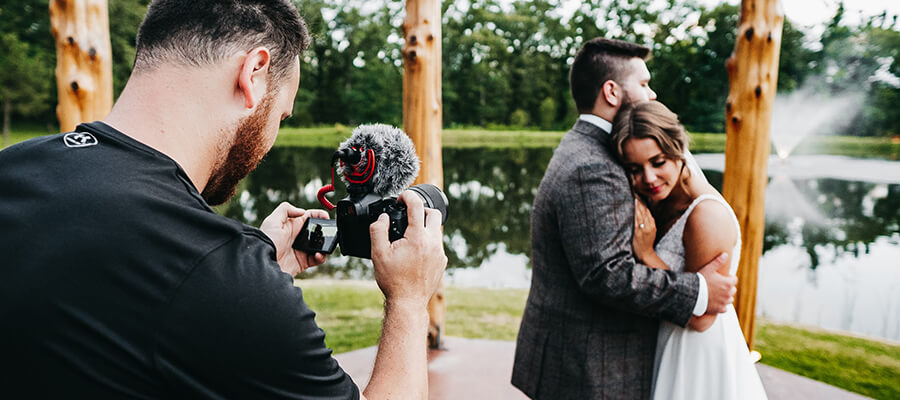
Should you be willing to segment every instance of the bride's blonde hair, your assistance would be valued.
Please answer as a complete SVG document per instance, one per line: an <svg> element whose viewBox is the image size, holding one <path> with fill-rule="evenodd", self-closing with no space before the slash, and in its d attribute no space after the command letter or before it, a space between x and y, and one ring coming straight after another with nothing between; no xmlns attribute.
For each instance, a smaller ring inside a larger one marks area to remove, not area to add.
<svg viewBox="0 0 900 400"><path fill-rule="evenodd" d="M687 171L685 177L681 180L682 186L690 175L690 169L686 168L687 163L685 154L688 148L688 137L683 125L678 121L678 116L657 100L627 104L617 112L613 122L612 138L619 160L623 162L624 146L625 142L630 139L650 138L654 140L660 148L664 156L672 160L682 161L682 171Z"/></svg>

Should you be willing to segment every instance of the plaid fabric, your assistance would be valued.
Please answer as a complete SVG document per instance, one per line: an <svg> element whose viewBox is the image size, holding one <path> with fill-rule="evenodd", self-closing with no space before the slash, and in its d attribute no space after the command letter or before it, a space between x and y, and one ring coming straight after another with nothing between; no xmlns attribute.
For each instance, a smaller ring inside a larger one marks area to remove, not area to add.
<svg viewBox="0 0 900 400"><path fill-rule="evenodd" d="M697 274L655 270L637 263L632 254L634 200L625 171L618 163L610 147L610 135L590 123L579 121L562 139L545 173L534 201L531 219L533 279L518 338L512 383L530 397L541 399L645 399L650 397L656 339L659 320L665 319L683 326L689 320L697 295Z"/></svg>

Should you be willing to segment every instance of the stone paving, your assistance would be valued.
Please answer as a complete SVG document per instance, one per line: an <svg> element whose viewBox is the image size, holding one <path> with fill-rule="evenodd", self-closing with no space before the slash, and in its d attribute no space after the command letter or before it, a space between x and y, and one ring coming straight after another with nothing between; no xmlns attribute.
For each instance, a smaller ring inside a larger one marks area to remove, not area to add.
<svg viewBox="0 0 900 400"><path fill-rule="evenodd" d="M429 398L433 400L465 399L470 400L483 399L487 400L526 399L524 395L509 383L515 346L515 342L444 337L445 350L429 351ZM829 385L758 363L760 375L770 400L814 399L819 400L843 399L854 400L868 398ZM364 388L370 377L376 351L376 347L371 347L337 355L336 359L360 387Z"/></svg>

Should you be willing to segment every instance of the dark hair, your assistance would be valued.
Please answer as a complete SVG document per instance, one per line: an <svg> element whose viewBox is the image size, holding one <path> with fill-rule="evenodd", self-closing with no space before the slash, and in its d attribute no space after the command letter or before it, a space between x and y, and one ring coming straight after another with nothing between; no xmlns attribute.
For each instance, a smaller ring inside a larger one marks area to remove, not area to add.
<svg viewBox="0 0 900 400"><path fill-rule="evenodd" d="M275 81L282 79L293 65L293 59L308 47L310 40L306 26L293 3L287 0L153 0L139 29L136 42L135 71L155 68L159 63L168 62L191 66L209 65L223 60L234 52L264 46L270 50L270 73Z"/></svg>
<svg viewBox="0 0 900 400"><path fill-rule="evenodd" d="M665 157L674 160L682 162L682 170L686 169L687 164L685 155L688 149L688 136L683 126L679 121L678 116L657 100L626 104L617 112L614 120L611 135L619 160L623 162L624 146L626 141L630 139L652 138L657 144ZM688 168L688 173L687 177L691 176ZM680 182L684 185L684 179Z"/></svg>
<svg viewBox="0 0 900 400"><path fill-rule="evenodd" d="M584 112L592 109L604 83L609 80L618 81L623 78L626 62L633 58L645 59L649 56L650 49L644 46L619 40L602 38L594 38L584 43L576 55L570 71L570 88L578 111Z"/></svg>
<svg viewBox="0 0 900 400"><path fill-rule="evenodd" d="M651 138L655 140L666 157L671 159L684 161L688 143L688 137L683 126L679 121L678 116L661 103L657 101L647 101L624 105L618 112L615 117L611 134L618 156L622 157L625 143L628 139L637 138Z"/></svg>

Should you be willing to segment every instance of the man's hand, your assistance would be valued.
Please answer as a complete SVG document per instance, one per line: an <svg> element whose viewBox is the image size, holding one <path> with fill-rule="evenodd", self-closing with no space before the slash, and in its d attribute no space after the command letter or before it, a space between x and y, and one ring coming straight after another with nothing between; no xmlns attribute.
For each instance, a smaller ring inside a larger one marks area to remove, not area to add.
<svg viewBox="0 0 900 400"><path fill-rule="evenodd" d="M326 258L324 254L319 253L309 254L292 248L293 241L301 230L306 220L310 217L329 219L328 213L323 210L305 210L295 207L287 202L283 202L263 221L259 228L274 242L276 249L277 261L283 271L291 276L295 276L310 267L322 264Z"/></svg>
<svg viewBox="0 0 900 400"><path fill-rule="evenodd" d="M370 233L372 245L372 256L375 278L388 303L412 301L425 307L437 288L448 260L443 249L441 225L442 216L439 210L426 209L421 198L413 192L405 191L399 198L407 207L408 224L404 237L394 242L389 242L388 233L389 221L386 214L382 214L370 227Z"/></svg>
<svg viewBox="0 0 900 400"><path fill-rule="evenodd" d="M429 299L436 291L447 262L442 243L441 221L442 217L440 211L425 208L420 197L412 191L405 191L399 198L407 207L408 224L404 237L391 243L388 236L389 220L386 214L381 215L377 221L370 225L370 232L375 279L385 296L385 314L382 333L371 378L364 394L368 398L417 398L424 399L428 397L426 342L428 322L427 305Z"/></svg>
<svg viewBox="0 0 900 400"><path fill-rule="evenodd" d="M728 253L723 253L698 271L702 274L706 281L709 293L706 314L716 314L725 312L728 305L733 303L736 291L737 277L727 274L728 268Z"/></svg>

